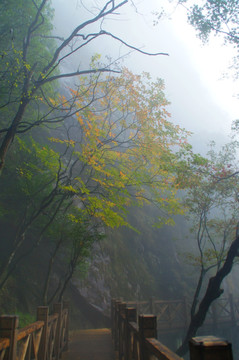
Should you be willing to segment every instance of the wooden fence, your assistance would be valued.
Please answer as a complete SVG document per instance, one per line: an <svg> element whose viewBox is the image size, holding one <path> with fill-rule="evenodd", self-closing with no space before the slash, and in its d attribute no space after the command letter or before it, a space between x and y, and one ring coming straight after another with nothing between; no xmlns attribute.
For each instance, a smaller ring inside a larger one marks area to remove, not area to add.
<svg viewBox="0 0 239 360"><path fill-rule="evenodd" d="M157 317L154 315L146 315L142 314L137 317L137 312L136 308L127 306L126 303L118 300L112 299L111 306L112 335L114 344L114 349L118 354L119 360L150 360L154 359L167 360L183 360L179 356L157 340ZM232 351L231 344L224 340L210 336L205 337L197 337L192 339L189 344L191 360L202 360L206 359L215 360L232 360Z"/></svg>
<svg viewBox="0 0 239 360"><path fill-rule="evenodd" d="M56 360L60 359L62 352L68 348L69 320L69 305L68 302L60 303L53 305L53 314L49 316L49 308L45 306L37 307L37 321L21 329L18 329L19 316L12 316L6 315L0 316L0 360Z"/></svg>
<svg viewBox="0 0 239 360"><path fill-rule="evenodd" d="M157 315L158 333L164 333L172 331L174 332L180 329L184 329L188 327L190 318L190 311L191 305L185 298L180 300L157 300L152 298L148 301L126 301L127 306L134 307L136 308L138 313L148 313ZM235 298L231 295L226 298L221 298L214 302L209 309L204 325L207 328L211 328L215 329L222 324L230 326L234 326L239 319L239 299Z"/></svg>

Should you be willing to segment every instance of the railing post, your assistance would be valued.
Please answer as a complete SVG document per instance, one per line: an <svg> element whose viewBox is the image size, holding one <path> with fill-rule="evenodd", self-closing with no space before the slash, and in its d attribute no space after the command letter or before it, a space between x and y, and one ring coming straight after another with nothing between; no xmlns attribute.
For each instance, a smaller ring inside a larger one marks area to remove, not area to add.
<svg viewBox="0 0 239 360"><path fill-rule="evenodd" d="M185 295L183 298L183 309L185 322L184 322L186 330L188 326L188 312L187 307L188 309L187 303L187 299Z"/></svg>
<svg viewBox="0 0 239 360"><path fill-rule="evenodd" d="M124 356L124 351L125 325L125 320L126 322L125 316L126 304L125 302L121 302L119 305L119 359L121 360Z"/></svg>
<svg viewBox="0 0 239 360"><path fill-rule="evenodd" d="M18 316L10 315L2 315L4 316L0 316L0 337L7 338L10 340L10 343L7 360L16 360L17 356L17 343L18 323L19 323Z"/></svg>
<svg viewBox="0 0 239 360"><path fill-rule="evenodd" d="M69 336L69 317L70 309L70 305L69 301L63 301L63 309L67 309L67 315L66 322L65 326L66 324L65 333L65 345L63 351L68 350Z"/></svg>
<svg viewBox="0 0 239 360"><path fill-rule="evenodd" d="M218 326L217 311L217 306L215 302L213 302L211 306L212 306L212 310L213 324L213 330L214 332L217 331Z"/></svg>
<svg viewBox="0 0 239 360"><path fill-rule="evenodd" d="M150 313L155 315L155 297L151 296L153 297L150 297Z"/></svg>
<svg viewBox="0 0 239 360"><path fill-rule="evenodd" d="M115 305L116 299L113 299L112 297L111 302L111 332L113 340L114 342L115 330Z"/></svg>
<svg viewBox="0 0 239 360"><path fill-rule="evenodd" d="M203 360L207 359L214 360L233 360L232 352L232 348L230 343L222 339L212 336L203 336L199 337L192 338L189 342L190 356L190 360Z"/></svg>
<svg viewBox="0 0 239 360"><path fill-rule="evenodd" d="M61 348L60 350L61 344L60 345L61 335L61 331L62 313L62 305L61 303L57 303L53 305L53 312L58 314L57 326L56 331L55 348L55 359L58 360L59 360L60 356Z"/></svg>
<svg viewBox="0 0 239 360"><path fill-rule="evenodd" d="M147 351L145 345L145 338L157 338L157 317L154 315L139 315L139 329L140 349L140 355L141 359L145 360L148 358L147 353Z"/></svg>
<svg viewBox="0 0 239 360"><path fill-rule="evenodd" d="M0 337L7 338L10 340L10 343L7 360L16 360L17 356L17 343L18 323L19 323L18 316L4 315L0 317Z"/></svg>
<svg viewBox="0 0 239 360"><path fill-rule="evenodd" d="M119 304L122 303L118 300L116 300L115 303L115 321L114 319L115 326L114 343L114 347L115 351L117 351L119 346L119 315L120 317L119 312Z"/></svg>
<svg viewBox="0 0 239 360"><path fill-rule="evenodd" d="M126 360L130 360L132 359L131 344L131 334L129 326L130 321L131 322L136 322L137 320L137 313L136 308L126 308L126 330L125 349L125 355L124 359Z"/></svg>
<svg viewBox="0 0 239 360"><path fill-rule="evenodd" d="M37 320L40 321L44 321L44 325L40 343L39 352L39 359L44 360L46 359L46 354L47 346L48 340L47 342L48 330L48 322L49 308L46 306L41 306L37 308Z"/></svg>
<svg viewBox="0 0 239 360"><path fill-rule="evenodd" d="M229 302L230 306L231 318L232 325L235 325L236 321L235 312L234 305L233 296L230 292L229 297Z"/></svg>

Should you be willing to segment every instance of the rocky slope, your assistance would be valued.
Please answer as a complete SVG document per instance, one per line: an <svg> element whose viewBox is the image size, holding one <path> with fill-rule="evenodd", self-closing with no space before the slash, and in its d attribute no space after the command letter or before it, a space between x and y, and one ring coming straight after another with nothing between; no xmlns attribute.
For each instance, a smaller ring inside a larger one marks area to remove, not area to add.
<svg viewBox="0 0 239 360"><path fill-rule="evenodd" d="M190 282L190 278L188 275L188 269L185 265L183 256L179 254L183 252L183 248L187 242L187 234L186 225L182 218L177 218L175 227L164 227L160 229L152 226L155 219L155 213L150 207L146 209L135 209L130 214L130 223L139 230L139 233L127 228L123 228L115 230L107 231L105 239L95 245L90 262L88 274L85 279L74 279L74 283L82 295L86 297L90 302L106 313L109 313L109 306L111 297L120 298L127 300L148 299L152 296L161 299L172 299L181 298L189 292Z"/></svg>

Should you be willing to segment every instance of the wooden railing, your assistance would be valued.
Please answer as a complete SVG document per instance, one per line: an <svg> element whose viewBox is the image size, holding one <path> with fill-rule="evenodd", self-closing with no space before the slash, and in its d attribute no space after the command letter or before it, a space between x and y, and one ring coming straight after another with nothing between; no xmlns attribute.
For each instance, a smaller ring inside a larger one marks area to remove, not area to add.
<svg viewBox="0 0 239 360"><path fill-rule="evenodd" d="M126 302L112 299L111 305L112 333L114 348L118 354L119 360L150 360L154 359L167 360L183 360L179 356L157 340L157 317L154 315L148 315L140 314L137 318L137 312L136 308L127 306ZM224 340L210 336L205 337L197 337L192 339L189 344L191 360L201 360L205 359L216 360L232 360L232 351L231 344Z"/></svg>
<svg viewBox="0 0 239 360"><path fill-rule="evenodd" d="M68 302L62 303L54 304L53 309L53 314L49 316L49 308L45 306L37 307L37 321L21 329L18 329L19 316L12 316L6 315L0 316L0 360L56 360L60 359L62 352L68 348L69 320L69 306Z"/></svg>
<svg viewBox="0 0 239 360"><path fill-rule="evenodd" d="M157 317L158 329L159 333L164 333L172 331L176 331L179 329L187 328L190 317L190 304L185 298L180 300L159 300L151 298L147 301L126 301L127 306L135 307L139 313L148 313L155 314ZM239 299L235 298L231 295L227 297L218 299L209 309L204 325L209 328L216 328L220 324L224 324L230 326L236 325L236 323L239 319Z"/></svg>

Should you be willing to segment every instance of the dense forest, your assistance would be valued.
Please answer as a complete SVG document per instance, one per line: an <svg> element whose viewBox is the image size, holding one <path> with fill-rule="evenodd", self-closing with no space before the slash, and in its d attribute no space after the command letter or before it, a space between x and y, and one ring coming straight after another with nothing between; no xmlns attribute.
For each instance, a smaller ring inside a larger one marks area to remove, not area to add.
<svg viewBox="0 0 239 360"><path fill-rule="evenodd" d="M2 0L0 6L0 49L1 53L0 72L0 257L0 312L32 314L36 305L51 305L65 297L73 299L76 293L107 314L111 297L123 297L127 300L142 299L152 297L176 299L186 296L192 300L191 320L187 335L179 353L184 354L188 339L194 335L202 324L210 306L223 292L222 281L231 272L239 251L238 214L238 143L236 139L238 124L234 122L234 138L218 150L215 144L211 143L206 156L194 153L190 140L190 133L173 122L170 117L163 79L154 79L149 73L135 74L124 66L118 58L102 60L97 52L87 61L87 49L95 41L103 42L109 37L118 43L147 57L166 56L163 52L154 53L143 51L119 38L103 26L105 18L116 15L129 1L106 1L100 8L96 8L71 31L64 38L55 34L53 5L48 0ZM189 19L205 41L212 31L223 32L223 22L237 24L238 9L232 2L206 1L207 7L201 8L196 5L190 10ZM225 42L233 42L238 47L237 26L225 35ZM76 65L75 54L82 58L82 62ZM222 7L225 14L221 18Z"/></svg>

